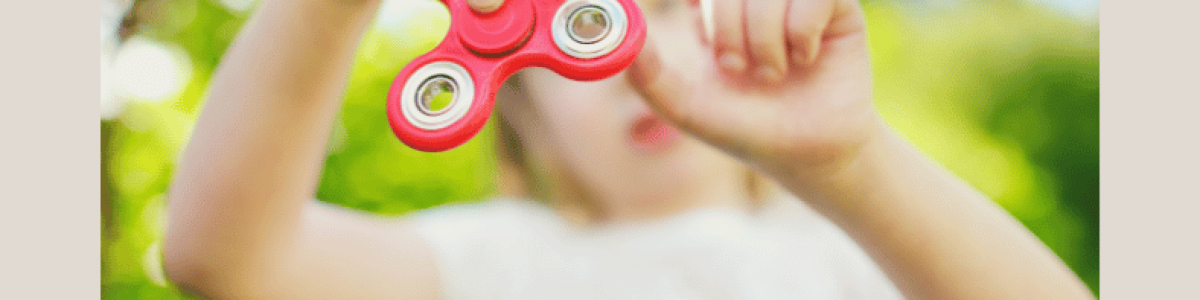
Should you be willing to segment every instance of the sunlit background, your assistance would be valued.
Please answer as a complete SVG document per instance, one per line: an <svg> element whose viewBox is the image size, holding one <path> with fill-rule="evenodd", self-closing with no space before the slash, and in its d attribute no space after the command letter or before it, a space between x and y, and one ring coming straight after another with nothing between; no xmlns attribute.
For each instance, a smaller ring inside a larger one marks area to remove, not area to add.
<svg viewBox="0 0 1200 300"><path fill-rule="evenodd" d="M1098 286L1098 110L1099 80L1097 0L958 1L954 0L869 0L865 2L875 74L877 107L889 122L926 153L994 199L1042 238L1096 293ZM164 196L177 158L188 139L213 70L227 46L258 3L253 0L104 0L101 28L103 47L101 55L102 283L104 299L161 299L188 298L166 281L161 268L161 239L164 227ZM436 0L388 0L361 45L342 111L335 127L317 197L324 201L391 216L448 202L480 199L492 194L494 128L488 125L481 135L458 149L436 155L405 148L390 132L384 112L384 101L390 82L406 62L434 47L448 27L448 14Z"/></svg>

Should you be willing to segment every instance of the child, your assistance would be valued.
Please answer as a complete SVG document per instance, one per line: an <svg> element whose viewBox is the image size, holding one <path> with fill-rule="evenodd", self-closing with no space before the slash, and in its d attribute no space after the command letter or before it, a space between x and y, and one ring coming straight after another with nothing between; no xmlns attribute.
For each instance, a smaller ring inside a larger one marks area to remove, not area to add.
<svg viewBox="0 0 1200 300"><path fill-rule="evenodd" d="M861 6L854 0L711 0L696 6L669 0L639 0L649 26L647 44L627 73L597 82L574 82L539 68L521 72L497 95L507 152L501 181L510 195L482 203L433 209L399 220L380 219L311 201L329 134L354 51L380 0L276 0L264 2L225 57L171 188L165 266L169 277L186 289L213 298L348 299L897 299L1087 299L1093 296L1060 260L1015 220L976 191L917 152L879 119L872 105L870 67ZM486 13L502 5L502 0L470 0L473 9Z"/></svg>

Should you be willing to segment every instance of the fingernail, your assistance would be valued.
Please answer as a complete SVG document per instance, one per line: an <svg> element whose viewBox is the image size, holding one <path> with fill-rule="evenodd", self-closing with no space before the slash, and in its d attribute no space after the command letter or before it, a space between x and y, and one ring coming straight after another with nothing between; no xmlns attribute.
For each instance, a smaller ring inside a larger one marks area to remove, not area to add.
<svg viewBox="0 0 1200 300"><path fill-rule="evenodd" d="M727 71L738 73L743 72L746 67L746 61L741 55L731 52L727 52L720 56L719 61L720 66Z"/></svg>
<svg viewBox="0 0 1200 300"><path fill-rule="evenodd" d="M756 74L759 79L768 82L777 82L782 79L781 73L774 68L767 66L762 66L756 69Z"/></svg>

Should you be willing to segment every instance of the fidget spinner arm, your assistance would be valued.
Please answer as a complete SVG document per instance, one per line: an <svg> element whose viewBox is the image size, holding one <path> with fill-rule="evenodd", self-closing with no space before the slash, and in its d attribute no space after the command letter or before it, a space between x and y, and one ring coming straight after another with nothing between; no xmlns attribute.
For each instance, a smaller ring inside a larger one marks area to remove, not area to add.
<svg viewBox="0 0 1200 300"><path fill-rule="evenodd" d="M448 150L463 144L479 132L491 115L496 91L509 76L526 67L544 67L572 80L588 81L606 78L617 74L631 64L641 49L645 38L645 22L634 0L507 0L496 12L478 13L469 8L465 0L442 0L449 9L451 17L450 29L444 40L432 51L415 59L405 66L393 82L387 98L387 113L392 129L402 142L417 150L432 152Z"/></svg>

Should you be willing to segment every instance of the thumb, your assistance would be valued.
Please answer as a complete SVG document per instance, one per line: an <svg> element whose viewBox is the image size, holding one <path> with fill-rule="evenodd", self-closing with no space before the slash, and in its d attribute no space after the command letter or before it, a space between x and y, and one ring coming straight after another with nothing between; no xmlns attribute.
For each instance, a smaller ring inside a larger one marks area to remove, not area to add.
<svg viewBox="0 0 1200 300"><path fill-rule="evenodd" d="M693 114L688 103L694 84L686 79L680 71L663 64L658 48L651 38L647 35L643 48L629 68L627 74L627 79L648 105L660 114L680 126L688 127Z"/></svg>
<svg viewBox="0 0 1200 300"><path fill-rule="evenodd" d="M481 13L489 13L494 11L498 9L503 4L504 0L467 0L468 5L475 11Z"/></svg>

